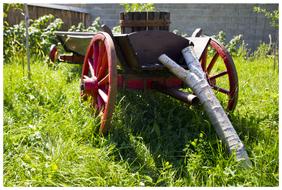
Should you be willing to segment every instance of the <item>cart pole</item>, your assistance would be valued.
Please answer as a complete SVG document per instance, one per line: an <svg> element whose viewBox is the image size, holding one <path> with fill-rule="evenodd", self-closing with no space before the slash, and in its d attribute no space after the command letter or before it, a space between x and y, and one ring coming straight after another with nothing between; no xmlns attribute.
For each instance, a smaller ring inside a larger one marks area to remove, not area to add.
<svg viewBox="0 0 282 190"><path fill-rule="evenodd" d="M164 54L159 57L159 61L165 65L172 73L180 79L191 88L196 95L199 99L216 131L219 137L224 143L227 147L230 153L235 152L236 158L239 161L244 161L240 163L245 167L251 167L252 165L243 144L239 138L229 119L225 113L222 107L214 94L206 79L204 78L200 68L196 65L199 64L196 59L193 58L193 54L190 52L192 54L188 54L188 57L192 57L191 61L186 59L185 60L187 63L190 70L186 70L184 69ZM184 49L183 53L185 59L187 54L190 49Z"/></svg>
<svg viewBox="0 0 282 190"><path fill-rule="evenodd" d="M29 15L28 8L27 4L24 4L25 10L25 15L26 31L26 48L27 56L28 72L28 78L31 79L31 75L30 62L30 58L29 43L29 35L28 31L29 23Z"/></svg>

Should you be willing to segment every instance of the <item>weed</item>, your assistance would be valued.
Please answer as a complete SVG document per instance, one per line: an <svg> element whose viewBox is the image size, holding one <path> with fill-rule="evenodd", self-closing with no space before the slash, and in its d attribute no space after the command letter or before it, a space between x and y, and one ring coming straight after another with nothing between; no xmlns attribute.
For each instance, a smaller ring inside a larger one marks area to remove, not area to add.
<svg viewBox="0 0 282 190"><path fill-rule="evenodd" d="M4 168L3 177L5 186L278 186L279 177L278 146L278 73L272 70L272 58L264 57L260 59L248 60L238 57L234 59L239 77L240 84L239 100L236 110L229 117L244 144L253 164L253 168L247 170L240 167L232 155L230 156L222 143L218 138L202 109L195 107L190 107L170 97L153 91L147 92L124 90L118 92L117 101L113 118L113 127L108 136L102 137L97 133L100 121L96 118L88 102L81 102L79 96L79 83L81 66L62 63L53 68L49 67L40 60L32 58L31 65L33 73L31 81L22 75L22 59L18 57L13 57L10 62L4 64Z"/></svg>

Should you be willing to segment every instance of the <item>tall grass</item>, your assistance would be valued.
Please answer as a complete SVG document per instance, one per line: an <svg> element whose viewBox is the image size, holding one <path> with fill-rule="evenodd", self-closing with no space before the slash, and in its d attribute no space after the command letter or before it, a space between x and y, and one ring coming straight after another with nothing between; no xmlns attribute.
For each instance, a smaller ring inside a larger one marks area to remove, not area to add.
<svg viewBox="0 0 282 190"><path fill-rule="evenodd" d="M273 60L269 58L251 61L247 61L241 58L235 59L240 85L239 101L235 112L229 116L235 128L245 145L254 167L250 169L241 169L233 156L229 156L223 144L217 137L215 131L201 108L197 107L188 107L184 104L176 100L156 92L147 92L119 90L113 120L113 127L108 136L102 137L98 135L99 119L95 118L88 102L81 102L79 98L79 90L80 66L63 63L56 67L49 67L40 60L32 59L32 80L28 80L23 74L21 59L15 58L9 63L4 64L4 186L11 186L278 186L279 177L278 172L278 72L272 69Z"/></svg>

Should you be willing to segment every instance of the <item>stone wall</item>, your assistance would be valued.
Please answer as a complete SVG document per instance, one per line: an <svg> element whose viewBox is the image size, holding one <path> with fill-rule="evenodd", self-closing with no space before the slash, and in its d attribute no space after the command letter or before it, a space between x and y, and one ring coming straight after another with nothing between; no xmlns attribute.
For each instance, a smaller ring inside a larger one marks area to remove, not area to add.
<svg viewBox="0 0 282 190"><path fill-rule="evenodd" d="M182 32L190 34L197 28L201 27L206 34L209 35L217 34L221 30L225 32L227 40L230 40L234 35L243 34L244 39L248 46L253 49L256 48L261 41L269 43L269 39L268 35L271 34L274 39L276 39L278 32L270 26L269 21L262 15L253 12L253 7L257 4L155 4L158 11L169 11L171 14L171 23L170 30L177 29ZM119 13L123 11L121 4L73 4L71 6L87 9L93 20L97 17L101 17L101 20L111 28L119 24ZM258 4L270 10L278 9L278 4Z"/></svg>

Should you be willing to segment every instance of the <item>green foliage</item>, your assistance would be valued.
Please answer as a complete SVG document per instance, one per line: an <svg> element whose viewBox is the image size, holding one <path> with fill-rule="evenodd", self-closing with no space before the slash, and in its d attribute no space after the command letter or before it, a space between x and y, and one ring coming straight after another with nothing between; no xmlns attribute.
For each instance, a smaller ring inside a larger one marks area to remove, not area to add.
<svg viewBox="0 0 282 190"><path fill-rule="evenodd" d="M270 20L270 22L271 26L278 30L279 28L279 11L278 9L270 11L259 6L255 6L254 8L253 6L253 11L257 13L262 14L268 19ZM257 58L265 57L271 54L274 54L271 56L276 56L275 54L277 54L273 52L278 52L278 46L275 47L276 42L273 43L275 44L270 44L260 43L259 47L257 47L257 49L253 54L254 57ZM278 60L278 57L277 58Z"/></svg>
<svg viewBox="0 0 282 190"><path fill-rule="evenodd" d="M114 34L121 34L121 28L118 24L118 26L113 27L112 32Z"/></svg>
<svg viewBox="0 0 282 190"><path fill-rule="evenodd" d="M254 12L263 14L266 18L270 20L270 22L271 26L275 28L276 29L280 28L279 27L279 12L278 8L277 10L270 11L261 7L258 6L254 6L253 9Z"/></svg>
<svg viewBox="0 0 282 190"><path fill-rule="evenodd" d="M261 42L257 48L252 54L251 51L251 50L247 48L247 45L243 39L243 35L241 34L235 36L227 43L226 44L225 32L221 31L217 34L218 35L212 36L216 39L227 48L228 52L234 57L241 57L253 59L262 58L264 58L270 55L271 53L271 49L269 44L263 43ZM214 52L209 52L212 53Z"/></svg>
<svg viewBox="0 0 282 190"><path fill-rule="evenodd" d="M229 115L232 123L244 144L253 164L253 168L245 169L241 168L235 160L233 156L229 156L222 142L218 139L215 131L201 108L188 106L170 97L151 91L146 92L121 90L117 93L117 98L113 120L113 127L108 136L102 137L97 133L100 121L93 112L89 101L83 102L79 99L79 85L81 66L63 63L58 65L54 68L50 68L39 59L32 57L33 80L22 77L22 58L13 56L8 64L4 64L3 71L4 93L3 142L3 180L4 186L220 186L279 186L279 180L279 118L278 72L273 72L272 68L273 58L264 57L250 61L240 57L234 57L239 77L239 99L237 107L233 114Z"/></svg>
<svg viewBox="0 0 282 190"><path fill-rule="evenodd" d="M86 30L84 25L81 21L80 24L79 22L77 26L73 25L70 27L68 31L71 32L82 32Z"/></svg>
<svg viewBox="0 0 282 190"><path fill-rule="evenodd" d="M55 31L60 29L63 23L62 19L56 18L52 15L50 14L41 17L33 21L31 19L31 24L29 28L30 42L29 42L31 49L31 53L41 56L43 56L49 53L49 49L51 45L57 41L54 33Z"/></svg>
<svg viewBox="0 0 282 190"><path fill-rule="evenodd" d="M243 35L241 34L234 36L233 37L229 42L226 42L226 33L223 31L219 31L219 33L215 35L211 36L214 38L220 43L225 46L228 51L232 56L245 57L248 55L250 50L247 47L243 39ZM185 37L189 37L189 35L176 29L172 32L180 36ZM214 53L215 53L213 49L209 49L209 54L214 55Z"/></svg>
<svg viewBox="0 0 282 190"><path fill-rule="evenodd" d="M243 39L241 43L238 48L237 51L236 55L237 57L248 58L249 55L250 57L250 51L251 51L247 46L247 45Z"/></svg>
<svg viewBox="0 0 282 190"><path fill-rule="evenodd" d="M49 51L50 45L56 42L54 32L60 29L63 23L61 19L55 18L52 14L46 15L39 18L35 20L30 20L30 25L28 29L29 33L29 39L30 53L39 56L45 56ZM4 60L9 59L16 54L21 55L25 53L25 41L26 31L25 22L21 20L20 24L12 26L4 26Z"/></svg>
<svg viewBox="0 0 282 190"><path fill-rule="evenodd" d="M215 35L212 36L217 40L223 45L225 46L226 44L226 33L223 31L219 31L219 33Z"/></svg>
<svg viewBox="0 0 282 190"><path fill-rule="evenodd" d="M3 35L4 36L3 41L4 60L10 59L13 55L17 54L19 55L24 53L25 51L25 46L24 42L25 42L23 37L25 36L25 26L24 22L20 22L22 23L12 26L13 27L8 26L4 26L4 30Z"/></svg>
<svg viewBox="0 0 282 190"><path fill-rule="evenodd" d="M101 21L100 17L97 17L87 29L87 31L96 32L101 31L102 22Z"/></svg>
<svg viewBox="0 0 282 190"><path fill-rule="evenodd" d="M144 12L155 11L156 9L153 3L133 3L131 4L127 3L125 4L121 4L123 7L125 12Z"/></svg>
<svg viewBox="0 0 282 190"><path fill-rule="evenodd" d="M92 23L90 26L86 28L84 24L81 22L77 24L79 25L75 26L76 25L71 26L69 30L67 31L76 32L96 32L101 31L102 22L101 21L100 17L97 17Z"/></svg>
<svg viewBox="0 0 282 190"><path fill-rule="evenodd" d="M23 4L15 3L4 3L3 6L3 14L4 20L8 15L9 11L12 9L16 10L23 11ZM6 22L3 23L6 25L8 25L8 23Z"/></svg>
<svg viewBox="0 0 282 190"><path fill-rule="evenodd" d="M243 57L247 56L249 49L248 51L247 46L245 43L243 39L243 35L241 34L234 36L233 37L229 42L226 42L226 34L224 31L220 31L218 34L213 36L216 40L218 40L221 44L225 46L229 53L233 56L241 57L242 55Z"/></svg>
<svg viewBox="0 0 282 190"><path fill-rule="evenodd" d="M242 40L242 36L244 35L240 34L238 35L233 37L229 42L227 46L227 48L228 52L232 55L238 55L238 51L241 46L243 45L244 41Z"/></svg>
<svg viewBox="0 0 282 190"><path fill-rule="evenodd" d="M255 58L261 58L266 57L269 53L269 45L265 43L260 43L260 44L254 52L253 55Z"/></svg>

